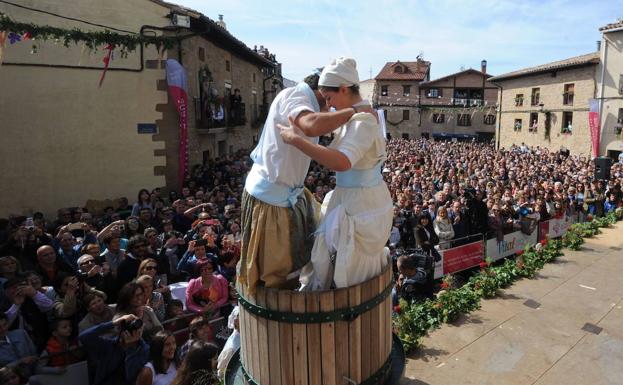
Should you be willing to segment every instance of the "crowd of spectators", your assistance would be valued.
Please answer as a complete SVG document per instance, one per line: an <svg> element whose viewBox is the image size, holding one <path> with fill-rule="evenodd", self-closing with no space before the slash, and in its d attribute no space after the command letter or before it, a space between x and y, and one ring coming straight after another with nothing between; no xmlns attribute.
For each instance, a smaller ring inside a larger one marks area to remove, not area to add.
<svg viewBox="0 0 623 385"><path fill-rule="evenodd" d="M0 221L0 368L0 383L39 383L41 376L62 375L68 366L87 359L91 384L191 384L199 380L216 383L215 370L222 376L227 360L239 342L235 289L236 265L240 256L240 204L245 175L252 165L247 152L242 151L194 167L180 192L163 193L159 188L139 191L134 203L125 198L100 212L89 212L84 208L62 208L54 220L36 212L32 217L14 216ZM395 139L388 142L388 158L382 170L394 201L394 225L387 245L393 250L418 247L437 259L440 251L475 238L503 237L509 231L531 232L538 221L566 214L582 221L591 215L601 215L622 206L623 163L613 165L610 180L594 180L592 160L565 152L519 146L497 151L491 144ZM335 175L313 162L305 182L319 202L335 187ZM406 278L417 273L416 264L403 258L396 267Z"/></svg>
<svg viewBox="0 0 623 385"><path fill-rule="evenodd" d="M134 203L123 197L115 207L107 207L101 212L91 212L79 207L60 209L56 218L52 220L37 212L32 217L14 216L0 221L0 368L0 383L45 383L50 375L64 376L71 365L86 360L91 384L168 384L217 383L217 365L221 376L238 340L235 280L236 265L240 256L239 204L245 175L250 166L249 153L241 152L194 168L181 191L162 196L160 189L140 189Z"/></svg>

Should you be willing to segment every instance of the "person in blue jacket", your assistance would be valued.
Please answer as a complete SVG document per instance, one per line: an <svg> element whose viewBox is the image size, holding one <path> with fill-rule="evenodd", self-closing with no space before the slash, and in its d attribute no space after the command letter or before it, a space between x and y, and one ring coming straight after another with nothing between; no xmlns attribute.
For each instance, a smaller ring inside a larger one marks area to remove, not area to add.
<svg viewBox="0 0 623 385"><path fill-rule="evenodd" d="M139 372L148 361L149 357L149 346L142 338L143 326L135 330L127 330L127 326L138 318L132 314L128 314L113 321L102 323L85 330L79 335L79 339L89 356L89 360L94 364L95 368L93 385L134 385ZM109 332L116 327L120 331L116 334L111 336Z"/></svg>

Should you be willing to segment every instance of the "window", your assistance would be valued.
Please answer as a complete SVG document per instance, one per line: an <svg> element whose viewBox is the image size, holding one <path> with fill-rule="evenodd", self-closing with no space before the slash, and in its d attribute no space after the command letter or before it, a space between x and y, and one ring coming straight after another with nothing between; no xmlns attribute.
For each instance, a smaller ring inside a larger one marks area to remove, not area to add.
<svg viewBox="0 0 623 385"><path fill-rule="evenodd" d="M619 95L623 95L623 74L620 74L619 82L619 86L618 91Z"/></svg>
<svg viewBox="0 0 623 385"><path fill-rule="evenodd" d="M254 84L256 81L256 73L253 73L252 76L252 80Z"/></svg>
<svg viewBox="0 0 623 385"><path fill-rule="evenodd" d="M532 89L531 98L531 105L534 106L538 106L540 102L540 88L534 88Z"/></svg>
<svg viewBox="0 0 623 385"><path fill-rule="evenodd" d="M515 106L523 106L524 98L524 94L516 94L515 102Z"/></svg>
<svg viewBox="0 0 623 385"><path fill-rule="evenodd" d="M383 112L385 121L388 121L388 111L387 109L383 109Z"/></svg>
<svg viewBox="0 0 623 385"><path fill-rule="evenodd" d="M484 124L487 125L494 125L496 121L496 116L493 114L486 114L484 117Z"/></svg>
<svg viewBox="0 0 623 385"><path fill-rule="evenodd" d="M205 60L205 49L203 47L199 47L198 50L198 57L199 61L204 62Z"/></svg>
<svg viewBox="0 0 623 385"><path fill-rule="evenodd" d="M395 67L394 70L395 73L403 73L404 71L403 67L399 65Z"/></svg>
<svg viewBox="0 0 623 385"><path fill-rule="evenodd" d="M530 113L529 123L529 127L528 128L529 132L536 132L538 127L538 113L534 112L532 113Z"/></svg>
<svg viewBox="0 0 623 385"><path fill-rule="evenodd" d="M514 131L521 131L522 127L522 119L515 119L514 127Z"/></svg>
<svg viewBox="0 0 623 385"><path fill-rule="evenodd" d="M469 114L459 114L458 116L457 125L460 126L465 126L463 127L471 126L471 115Z"/></svg>
<svg viewBox="0 0 623 385"><path fill-rule="evenodd" d="M409 120L410 118L410 111L405 109L404 111L403 109L403 120Z"/></svg>
<svg viewBox="0 0 623 385"><path fill-rule="evenodd" d="M618 111L618 117L617 122L614 127L615 133L617 135L621 135L622 130L623 126L623 108L619 108Z"/></svg>
<svg viewBox="0 0 623 385"><path fill-rule="evenodd" d="M381 96L388 96L388 86L386 85L382 85L381 88Z"/></svg>
<svg viewBox="0 0 623 385"><path fill-rule="evenodd" d="M225 64L225 68L227 72L230 72L231 71L231 67L230 62L229 60L226 60Z"/></svg>
<svg viewBox="0 0 623 385"><path fill-rule="evenodd" d="M432 116L433 123L438 124L444 123L445 119L445 115L442 113L434 113Z"/></svg>
<svg viewBox="0 0 623 385"><path fill-rule="evenodd" d="M403 133L401 134L402 138L402 139L406 139L406 140L410 139L410 135L407 133Z"/></svg>
<svg viewBox="0 0 623 385"><path fill-rule="evenodd" d="M408 85L403 85L403 96L407 97L410 96L410 86Z"/></svg>
<svg viewBox="0 0 623 385"><path fill-rule="evenodd" d="M426 96L428 97L426 98L437 98L441 96L441 93L439 89L435 88L430 88L432 89L429 89Z"/></svg>
<svg viewBox="0 0 623 385"><path fill-rule="evenodd" d="M574 112L565 111L563 113L562 126L561 133L566 134L570 134L572 133L573 113Z"/></svg>
<svg viewBox="0 0 623 385"><path fill-rule="evenodd" d="M565 84L564 86L563 101L563 105L573 105L574 99L574 84Z"/></svg>

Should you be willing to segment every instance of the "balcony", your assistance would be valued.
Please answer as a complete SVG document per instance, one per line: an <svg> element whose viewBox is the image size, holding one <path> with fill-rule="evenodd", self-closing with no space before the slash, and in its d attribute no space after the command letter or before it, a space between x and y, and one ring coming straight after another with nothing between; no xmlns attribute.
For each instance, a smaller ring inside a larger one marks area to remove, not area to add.
<svg viewBox="0 0 623 385"><path fill-rule="evenodd" d="M199 98L194 98L195 108L196 129L208 130L208 133L215 133L224 131L227 127L242 126L246 124L246 108L244 103L240 103L239 108L226 110L224 106L220 105L216 102L206 101Z"/></svg>
<svg viewBox="0 0 623 385"><path fill-rule="evenodd" d="M482 106L484 103L482 99L478 99L458 98L454 98L453 101L453 105L458 106L470 107L477 106Z"/></svg>

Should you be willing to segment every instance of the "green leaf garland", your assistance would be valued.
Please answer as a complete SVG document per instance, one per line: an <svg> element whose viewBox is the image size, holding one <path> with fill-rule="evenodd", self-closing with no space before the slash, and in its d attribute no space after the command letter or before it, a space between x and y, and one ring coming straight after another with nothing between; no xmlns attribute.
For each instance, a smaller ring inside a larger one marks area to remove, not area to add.
<svg viewBox="0 0 623 385"><path fill-rule="evenodd" d="M44 41L53 40L62 43L65 47L69 47L70 43L76 44L82 41L89 49L94 49L100 46L112 45L125 51L134 51L138 46L143 45L147 46L154 45L158 50L174 48L177 40L173 37L161 36L145 36L137 34L121 34L107 30L99 31L83 31L77 28L71 29L67 29L49 26L42 26L31 23L21 23L13 20L4 14L0 12L0 31L10 31L21 35L28 33L31 39L39 41Z"/></svg>

